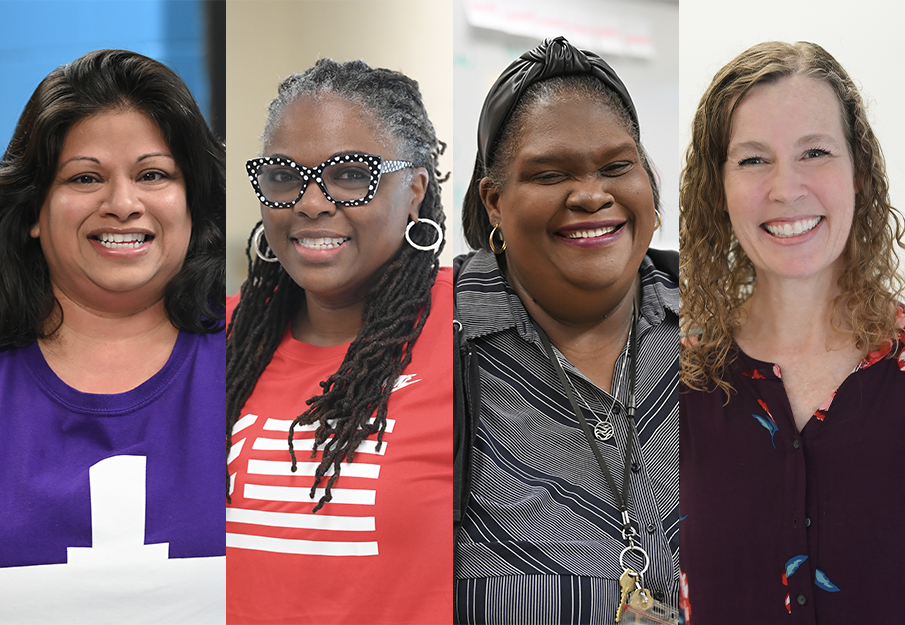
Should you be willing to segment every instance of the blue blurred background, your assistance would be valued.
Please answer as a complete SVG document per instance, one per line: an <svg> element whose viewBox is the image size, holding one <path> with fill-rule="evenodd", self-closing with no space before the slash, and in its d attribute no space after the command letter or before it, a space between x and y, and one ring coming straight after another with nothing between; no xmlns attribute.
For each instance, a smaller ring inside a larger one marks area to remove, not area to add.
<svg viewBox="0 0 905 625"><path fill-rule="evenodd" d="M225 3L200 0L135 0L121 1L99 0L0 0L0 155L12 137L15 125L28 99L41 80L55 68L95 49L116 48L135 51L163 62L175 70L191 89L202 111L218 135L225 139L217 106L222 101L223 77L218 85L218 75L224 68L225 49L216 41L223 38L223 25L210 27L211 15L223 9Z"/></svg>

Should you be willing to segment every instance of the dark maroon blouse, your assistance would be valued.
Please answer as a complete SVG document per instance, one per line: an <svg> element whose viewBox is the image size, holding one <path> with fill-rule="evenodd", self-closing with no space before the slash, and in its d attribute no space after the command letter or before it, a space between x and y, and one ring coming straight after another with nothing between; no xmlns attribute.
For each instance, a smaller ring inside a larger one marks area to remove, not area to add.
<svg viewBox="0 0 905 625"><path fill-rule="evenodd" d="M723 391L705 393L680 390L681 534L682 601L693 625L851 625L860 623L905 624L905 372L902 341L869 354L798 433L778 366L752 359L740 351L725 375L736 391L726 406ZM882 358L895 348L897 358Z"/></svg>

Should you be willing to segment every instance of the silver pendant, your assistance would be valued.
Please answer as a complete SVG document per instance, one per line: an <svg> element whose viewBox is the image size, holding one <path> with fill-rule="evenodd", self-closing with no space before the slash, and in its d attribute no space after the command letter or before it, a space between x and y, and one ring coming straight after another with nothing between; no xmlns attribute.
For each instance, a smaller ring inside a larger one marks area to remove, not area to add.
<svg viewBox="0 0 905 625"><path fill-rule="evenodd" d="M595 438L601 441L606 441L612 438L614 434L614 429L612 425L609 421L598 421L595 427L594 432Z"/></svg>

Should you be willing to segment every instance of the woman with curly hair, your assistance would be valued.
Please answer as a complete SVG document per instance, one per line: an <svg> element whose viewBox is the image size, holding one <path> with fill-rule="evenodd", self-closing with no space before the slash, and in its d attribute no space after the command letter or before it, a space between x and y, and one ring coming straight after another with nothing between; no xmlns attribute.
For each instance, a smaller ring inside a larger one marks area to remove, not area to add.
<svg viewBox="0 0 905 625"><path fill-rule="evenodd" d="M26 105L0 164L0 582L0 623L215 623L223 620L224 524L219 488L222 484L225 338L224 313L225 148L208 127L185 83L163 63L129 51L100 49L57 68L40 83Z"/></svg>
<svg viewBox="0 0 905 625"><path fill-rule="evenodd" d="M896 253L903 235L902 216L889 202L884 160L856 85L836 60L817 44L769 42L747 49L717 73L697 108L681 186L682 318L681 467L683 602L694 623L815 623L892 622L901 614L897 604L865 601L865 576L886 583L904 580L905 543L896 531L905 515L905 383L900 296L903 286Z"/></svg>
<svg viewBox="0 0 905 625"><path fill-rule="evenodd" d="M227 530L227 621L241 623L437 623L451 620L452 535L449 522L452 488L452 360L451 343L452 299L450 270L438 267L444 224L437 167L443 144L437 140L416 82L399 72L372 68L360 61L341 63L322 58L312 69L285 78L271 104L260 158L249 159L246 169L260 203L262 220L249 238L249 275L238 296L228 301L227 378L228 487Z"/></svg>

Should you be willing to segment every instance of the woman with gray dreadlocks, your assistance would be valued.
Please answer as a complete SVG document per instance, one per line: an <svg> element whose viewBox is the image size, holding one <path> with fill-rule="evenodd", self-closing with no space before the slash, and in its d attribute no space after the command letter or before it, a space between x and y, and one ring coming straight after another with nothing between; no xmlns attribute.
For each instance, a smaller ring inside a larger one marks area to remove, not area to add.
<svg viewBox="0 0 905 625"><path fill-rule="evenodd" d="M261 157L247 161L248 176L261 204L262 219L248 240L249 273L238 297L228 299L227 378L227 621L246 623L438 623L452 620L452 536L448 521L452 496L452 356L450 336L452 298L450 269L438 269L444 229L437 166L441 149L415 81L397 72L371 68L361 61L339 63L322 58L313 68L285 79L270 107ZM310 588L330 583L328 595Z"/></svg>

